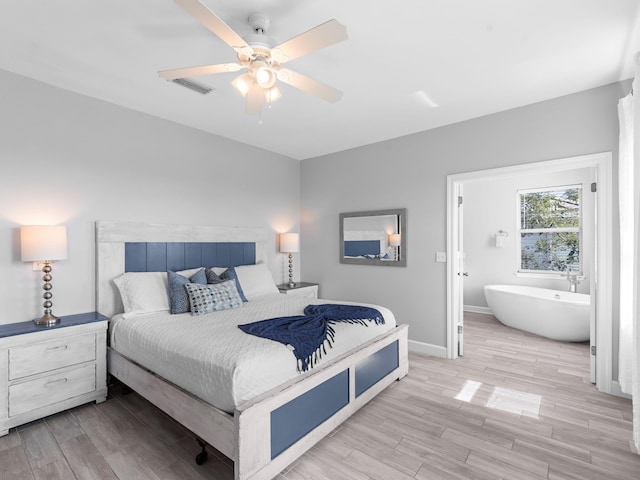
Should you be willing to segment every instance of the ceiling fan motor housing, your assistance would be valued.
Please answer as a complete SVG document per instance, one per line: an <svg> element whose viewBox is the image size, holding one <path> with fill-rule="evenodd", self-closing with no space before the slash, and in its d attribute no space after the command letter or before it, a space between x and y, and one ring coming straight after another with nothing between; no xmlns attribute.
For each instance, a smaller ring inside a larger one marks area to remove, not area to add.
<svg viewBox="0 0 640 480"><path fill-rule="evenodd" d="M263 34L265 33L270 25L270 18L266 15L262 13L252 13L248 18L249 24L256 33Z"/></svg>
<svg viewBox="0 0 640 480"><path fill-rule="evenodd" d="M265 34L270 24L270 19L265 14L259 13L253 13L248 17L248 21L253 31L253 32L243 37L243 40L251 47L259 52L268 54L270 49L275 45L274 39Z"/></svg>

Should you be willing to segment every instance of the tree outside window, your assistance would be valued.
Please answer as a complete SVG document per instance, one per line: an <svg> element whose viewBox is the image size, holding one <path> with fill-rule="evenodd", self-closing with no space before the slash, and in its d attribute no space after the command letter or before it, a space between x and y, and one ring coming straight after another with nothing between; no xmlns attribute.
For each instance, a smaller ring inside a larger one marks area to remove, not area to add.
<svg viewBox="0 0 640 480"><path fill-rule="evenodd" d="M569 268L574 271L581 271L581 185L519 191L519 202L520 226L519 271L524 272L564 272Z"/></svg>

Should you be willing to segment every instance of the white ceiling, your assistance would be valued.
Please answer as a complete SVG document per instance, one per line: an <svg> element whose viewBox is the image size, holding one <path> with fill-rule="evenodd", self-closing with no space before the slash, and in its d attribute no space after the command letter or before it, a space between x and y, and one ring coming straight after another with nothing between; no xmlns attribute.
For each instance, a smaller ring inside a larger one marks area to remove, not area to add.
<svg viewBox="0 0 640 480"><path fill-rule="evenodd" d="M281 84L283 97L262 114L262 122L244 113L244 100L229 84L239 74L227 73L196 78L217 90L204 96L158 78L157 70L237 61L233 50L170 0L16 0L0 4L0 68L56 86L299 159L309 158L397 137L595 87L633 77L633 56L640 48L640 4L639 0L338 0L202 0L241 36L251 32L246 19L253 12L265 12L271 19L270 35L279 43L334 17L346 26L350 39L287 63L287 67L344 91L343 99L334 105Z"/></svg>

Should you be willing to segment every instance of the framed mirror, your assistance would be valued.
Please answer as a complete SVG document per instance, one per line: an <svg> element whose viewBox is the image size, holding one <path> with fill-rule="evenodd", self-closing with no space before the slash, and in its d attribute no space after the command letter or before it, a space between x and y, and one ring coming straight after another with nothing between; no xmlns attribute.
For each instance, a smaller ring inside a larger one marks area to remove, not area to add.
<svg viewBox="0 0 640 480"><path fill-rule="evenodd" d="M389 209L372 211L340 213L339 218L340 240L340 263L346 264L392 266L402 267L406 266L407 245L406 236L407 213L406 209Z"/></svg>

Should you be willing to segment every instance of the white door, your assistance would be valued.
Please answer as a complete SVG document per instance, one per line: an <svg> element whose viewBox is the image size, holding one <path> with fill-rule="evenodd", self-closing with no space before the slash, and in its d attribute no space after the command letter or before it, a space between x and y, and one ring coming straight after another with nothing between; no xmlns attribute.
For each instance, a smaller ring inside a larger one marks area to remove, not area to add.
<svg viewBox="0 0 640 480"><path fill-rule="evenodd" d="M456 252L457 274L459 276L458 289L458 319L457 323L458 355L461 356L464 354L464 277L468 275L465 271L464 259L465 260L463 244L463 226L464 222L463 217L463 183L457 183L458 209L457 221L458 235Z"/></svg>
<svg viewBox="0 0 640 480"><path fill-rule="evenodd" d="M597 242L598 241L595 229L597 222L597 196L595 190L597 189L597 170L594 166L591 170L590 177L592 183L596 188L592 188L592 193L585 192L585 195L590 195L590 208L593 221L591 223L593 230L588 233L592 240L588 249L585 253L589 256L590 268L592 273L589 280L590 284L590 345L590 382L596 384L596 343L597 339L596 330L596 317L597 319L596 301L597 277L595 273Z"/></svg>

